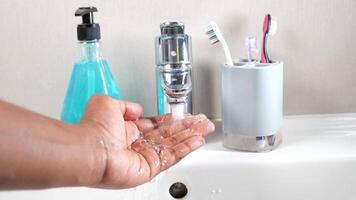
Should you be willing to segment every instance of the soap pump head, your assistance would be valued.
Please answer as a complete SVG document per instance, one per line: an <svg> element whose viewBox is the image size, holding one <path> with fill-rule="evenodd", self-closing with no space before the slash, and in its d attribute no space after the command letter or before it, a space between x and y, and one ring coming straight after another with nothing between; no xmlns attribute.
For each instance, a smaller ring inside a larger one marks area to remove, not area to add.
<svg viewBox="0 0 356 200"><path fill-rule="evenodd" d="M100 32L100 28L99 24L94 23L93 12L97 12L98 11L96 7L81 7L76 10L75 15L76 16L81 16L82 18L82 24L78 24L77 29L77 37L79 41L99 40L100 40L101 36Z"/></svg>

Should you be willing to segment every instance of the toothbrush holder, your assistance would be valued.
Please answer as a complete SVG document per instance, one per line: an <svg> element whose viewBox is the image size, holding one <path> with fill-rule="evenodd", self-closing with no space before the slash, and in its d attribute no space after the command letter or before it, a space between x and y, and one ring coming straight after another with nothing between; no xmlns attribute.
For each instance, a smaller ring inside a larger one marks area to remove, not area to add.
<svg viewBox="0 0 356 200"><path fill-rule="evenodd" d="M276 148L282 141L282 134L281 130L283 119L283 62L279 61L272 61L272 63L259 63L259 61L247 62L243 59L234 62L234 66L222 65L222 115L223 137L223 145L226 147L243 151L256 152L261 152L270 151Z"/></svg>

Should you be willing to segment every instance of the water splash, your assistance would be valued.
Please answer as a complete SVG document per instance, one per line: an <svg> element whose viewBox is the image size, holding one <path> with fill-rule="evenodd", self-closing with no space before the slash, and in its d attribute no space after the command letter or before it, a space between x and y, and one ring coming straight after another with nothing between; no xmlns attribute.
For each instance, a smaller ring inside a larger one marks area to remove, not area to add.
<svg viewBox="0 0 356 200"><path fill-rule="evenodd" d="M211 192L209 200L210 199L216 199L219 194L222 193L222 189L220 188L216 189L212 189Z"/></svg>

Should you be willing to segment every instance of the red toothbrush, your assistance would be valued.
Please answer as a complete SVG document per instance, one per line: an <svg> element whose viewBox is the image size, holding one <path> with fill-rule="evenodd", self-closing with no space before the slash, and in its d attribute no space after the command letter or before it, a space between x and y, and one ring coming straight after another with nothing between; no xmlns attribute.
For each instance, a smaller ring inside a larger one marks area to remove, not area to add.
<svg viewBox="0 0 356 200"><path fill-rule="evenodd" d="M261 49L262 47L261 54L261 63L270 63L270 61L267 50L267 37L270 35L274 35L276 32L277 26L277 22L273 20L270 14L267 14L264 19L263 26L263 31L262 42Z"/></svg>

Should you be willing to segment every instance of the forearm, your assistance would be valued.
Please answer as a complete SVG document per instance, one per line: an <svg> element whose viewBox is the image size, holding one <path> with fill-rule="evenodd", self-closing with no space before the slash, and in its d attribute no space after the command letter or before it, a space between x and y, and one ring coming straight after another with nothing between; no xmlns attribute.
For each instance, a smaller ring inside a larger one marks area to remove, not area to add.
<svg viewBox="0 0 356 200"><path fill-rule="evenodd" d="M69 125L56 120L45 117L1 101L0 102L0 189L13 188L40 188L62 186L92 185L99 181L105 168L105 149L99 138L95 138L91 131L90 127L85 125Z"/></svg>

